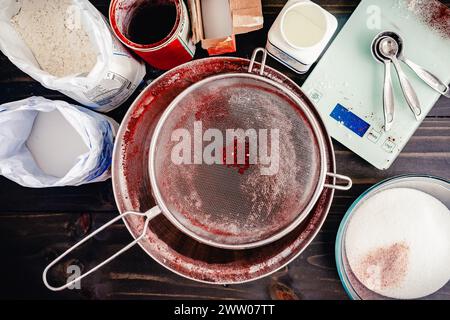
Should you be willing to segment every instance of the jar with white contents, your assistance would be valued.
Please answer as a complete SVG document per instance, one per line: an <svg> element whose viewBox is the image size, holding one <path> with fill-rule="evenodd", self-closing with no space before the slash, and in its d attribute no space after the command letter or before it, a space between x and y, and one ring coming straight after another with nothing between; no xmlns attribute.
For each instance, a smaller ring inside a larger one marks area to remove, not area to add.
<svg viewBox="0 0 450 320"><path fill-rule="evenodd" d="M316 4L308 0L289 0L282 10L269 31L266 48L271 56L297 73L304 73L308 71L313 63L316 62L337 29L337 21L335 17L325 10Z"/></svg>

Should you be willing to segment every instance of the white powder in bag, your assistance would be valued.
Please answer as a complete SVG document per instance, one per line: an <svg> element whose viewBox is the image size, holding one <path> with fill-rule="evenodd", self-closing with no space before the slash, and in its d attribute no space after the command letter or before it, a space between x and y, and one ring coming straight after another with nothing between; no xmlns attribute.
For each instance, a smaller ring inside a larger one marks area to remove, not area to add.
<svg viewBox="0 0 450 320"><path fill-rule="evenodd" d="M34 122L32 130L26 144L36 163L45 174L60 178L64 177L77 162L79 157L89 151L89 149L78 132L73 127L65 118L59 110L55 110L48 112L39 112Z"/></svg>
<svg viewBox="0 0 450 320"><path fill-rule="evenodd" d="M90 72L95 65L97 58L95 50L86 32L83 28L79 9L73 4L71 0L23 0L21 8L16 16L15 14L10 21L34 55L41 69L55 76L60 77L76 74L85 74Z"/></svg>

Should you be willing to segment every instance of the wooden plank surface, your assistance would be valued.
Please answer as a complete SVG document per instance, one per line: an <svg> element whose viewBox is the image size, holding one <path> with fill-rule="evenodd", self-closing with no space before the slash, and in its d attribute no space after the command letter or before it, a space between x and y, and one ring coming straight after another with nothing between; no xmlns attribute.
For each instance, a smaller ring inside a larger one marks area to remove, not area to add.
<svg viewBox="0 0 450 320"><path fill-rule="evenodd" d="M203 284L184 279L161 267L138 248L133 249L91 277L83 281L81 290L70 290L60 293L49 292L42 284L41 272L49 261L92 229L99 226L117 214L110 181L78 187L47 189L30 189L21 187L0 177L0 251L2 255L0 270L3 276L0 288L0 298L87 298L110 299L114 298L163 299L178 298L267 299L280 297L280 292L299 299L347 299L338 278L334 261L334 242L338 226L343 215L355 198L374 183L394 175L410 173L421 173L450 178L450 100L441 98L392 167L385 171L376 170L340 144L335 142L338 171L353 177L355 185L350 192L337 192L327 221L317 237L301 256L284 269L269 277L243 285L219 286ZM18 69L0 54L0 104L36 95L40 95L53 99L71 100L58 93L44 88ZM122 224L118 224L78 253L74 263L88 269L130 240L130 236ZM234 55L248 58L255 47L264 46L268 29L286 1L280 0L264 0L265 26L263 30L244 35L238 36L238 52ZM323 0L315 1L338 17L340 29L359 2L350 0ZM298 76L278 65L270 63L301 85L307 75ZM120 121L136 94L123 106L109 114ZM106 0L94 0L94 4L106 15L109 2ZM161 73L148 67L147 82ZM196 58L205 57L205 52L198 52ZM450 1L443 1L449 6Z"/></svg>

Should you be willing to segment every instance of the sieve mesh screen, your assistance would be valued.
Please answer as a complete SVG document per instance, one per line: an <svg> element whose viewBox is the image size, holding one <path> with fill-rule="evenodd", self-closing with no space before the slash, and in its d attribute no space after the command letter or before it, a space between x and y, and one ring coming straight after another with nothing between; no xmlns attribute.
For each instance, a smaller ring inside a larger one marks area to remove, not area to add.
<svg viewBox="0 0 450 320"><path fill-rule="evenodd" d="M170 114L166 117L156 138L154 161L156 186L167 209L187 229L203 238L230 245L238 245L262 240L280 232L292 223L312 200L318 185L321 167L319 141L305 114L293 99L269 83L253 78L234 76L204 82L199 86L194 86L180 96ZM207 129L215 129L223 135L223 142L220 147L205 155L213 155L216 162L207 165L203 152L198 160L201 164L192 163L195 159L196 150L206 151L212 141L201 141ZM177 135L173 136L178 128L189 132L190 142ZM186 157L191 163L174 163L173 154ZM244 129L232 138L227 137L227 130ZM201 135L195 136L194 123L201 124ZM270 161L262 163L261 155L267 151ZM178 148L182 140L184 146L191 145L190 151L185 147L182 152ZM237 154L242 154L244 159L238 159ZM275 138L278 129L278 144ZM256 132L256 137L247 132ZM194 146L198 138L200 143Z"/></svg>

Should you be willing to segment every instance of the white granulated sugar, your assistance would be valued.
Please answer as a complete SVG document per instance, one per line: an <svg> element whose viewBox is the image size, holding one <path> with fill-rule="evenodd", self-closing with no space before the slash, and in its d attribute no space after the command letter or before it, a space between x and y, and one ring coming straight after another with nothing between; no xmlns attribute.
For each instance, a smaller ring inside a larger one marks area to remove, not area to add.
<svg viewBox="0 0 450 320"><path fill-rule="evenodd" d="M10 20L15 28L34 55L41 69L54 76L61 77L77 74L85 74L90 72L96 64L97 57L93 46L87 34L82 25L80 13L70 0L23 0L20 11Z"/></svg>
<svg viewBox="0 0 450 320"><path fill-rule="evenodd" d="M445 205L435 198L423 192L414 189L404 188L394 188L377 193L368 199L354 212L347 229L345 240L345 248L348 261L353 272L361 283L371 290L386 297L402 299L411 299L423 297L434 293L446 284L450 278L450 211Z"/></svg>
<svg viewBox="0 0 450 320"><path fill-rule="evenodd" d="M34 121L32 130L26 144L36 163L45 174L61 178L65 176L73 167L77 162L79 157L90 151L80 135L64 117L58 109L50 112L40 112Z"/></svg>

